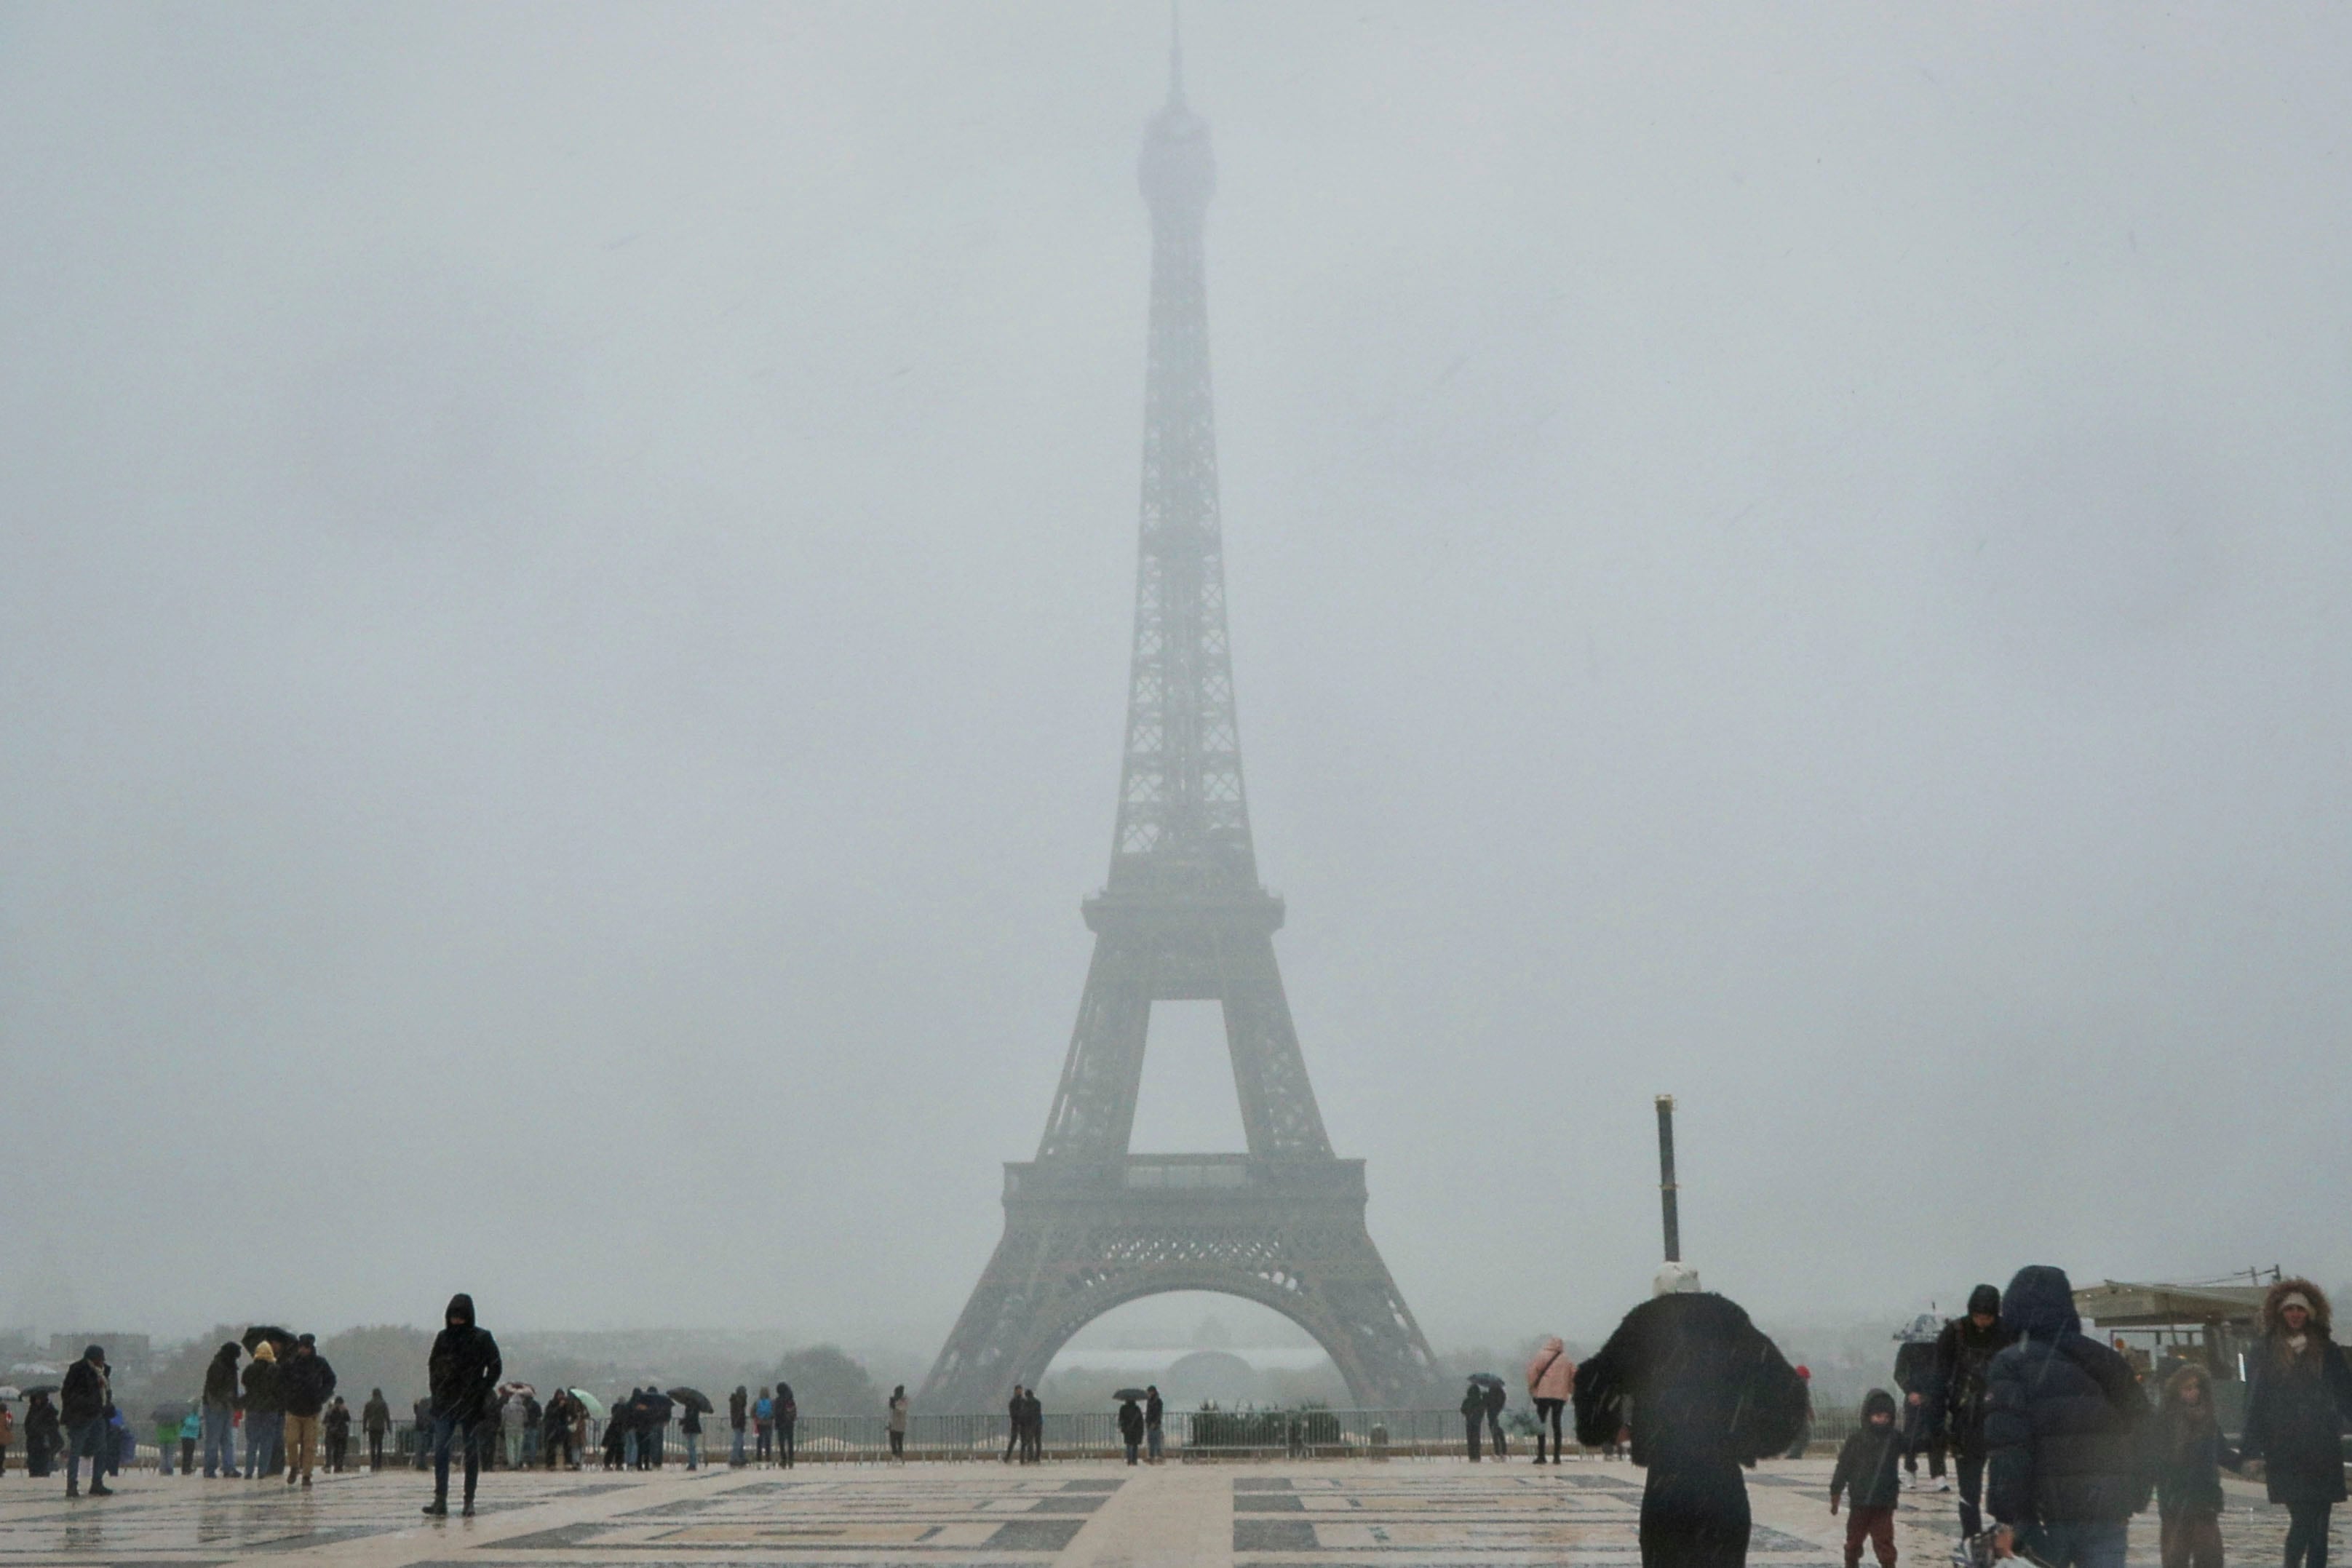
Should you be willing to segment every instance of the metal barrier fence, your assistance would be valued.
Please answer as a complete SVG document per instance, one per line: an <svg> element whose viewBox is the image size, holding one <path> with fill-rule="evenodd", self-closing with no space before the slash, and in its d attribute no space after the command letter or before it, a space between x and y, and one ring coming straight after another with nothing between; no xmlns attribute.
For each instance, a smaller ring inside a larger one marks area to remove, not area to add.
<svg viewBox="0 0 2352 1568"><path fill-rule="evenodd" d="M1168 1411L1163 1426L1164 1452L1171 1460L1425 1458L1460 1457L1466 1451L1464 1420L1457 1412L1440 1410L1252 1410ZM1005 1415L929 1415L910 1414L903 1448L906 1459L934 1462L1002 1460L1011 1445ZM802 1416L793 1432L796 1460L806 1463L885 1463L893 1460L886 1416ZM1126 1448L1113 1412L1045 1415L1040 1453L1050 1461L1123 1460ZM733 1434L722 1416L703 1420L703 1463L724 1466L730 1461ZM396 1420L386 1443L388 1464L415 1465L418 1448L413 1421ZM1854 1428L1853 1411L1817 1412L1810 1434L1814 1444L1834 1443ZM606 1422L592 1418L579 1462L587 1469L600 1468ZM687 1452L683 1435L675 1419L663 1434L664 1463L682 1467ZM1530 1429L1506 1417L1509 1453L1532 1456L1535 1440ZM353 1431L346 1466L364 1466L368 1447L364 1435ZM135 1465L153 1465L157 1448L151 1442L139 1444ZM510 1447L502 1440L493 1467L506 1464ZM747 1458L757 1450L753 1433L745 1432ZM242 1430L236 1452L244 1459Z"/></svg>

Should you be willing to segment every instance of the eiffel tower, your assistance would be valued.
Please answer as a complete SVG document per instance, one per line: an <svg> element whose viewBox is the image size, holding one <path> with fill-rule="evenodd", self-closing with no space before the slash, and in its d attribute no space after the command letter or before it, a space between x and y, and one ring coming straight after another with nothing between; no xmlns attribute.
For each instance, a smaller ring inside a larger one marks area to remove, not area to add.
<svg viewBox="0 0 2352 1568"><path fill-rule="evenodd" d="M1170 99L1147 125L1139 172L1154 234L1137 595L1124 762L1108 885L1082 905L1096 945L1059 1087L1034 1161L1005 1166L1003 1236L920 1393L933 1410L992 1410L1015 1384L1034 1385L1057 1350L1089 1320L1139 1297L1177 1291L1216 1291L1263 1303L1298 1323L1328 1352L1360 1406L1411 1406L1433 1392L1431 1352L1367 1230L1363 1161L1334 1156L1307 1074L1272 946L1285 905L1259 883L1244 789L1227 632L1203 267L1203 217L1215 176L1205 122L1184 102L1180 49L1172 49ZM1151 1006L1157 1001L1220 1001L1248 1151L1242 1155L1138 1155L1129 1152Z"/></svg>

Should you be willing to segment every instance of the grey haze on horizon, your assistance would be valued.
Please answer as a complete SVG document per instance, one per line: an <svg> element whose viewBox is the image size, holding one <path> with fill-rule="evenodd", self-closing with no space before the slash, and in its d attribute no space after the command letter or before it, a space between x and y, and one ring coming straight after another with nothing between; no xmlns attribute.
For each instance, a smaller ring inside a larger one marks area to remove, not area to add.
<svg viewBox="0 0 2352 1568"><path fill-rule="evenodd" d="M1034 1151L1066 1043L1090 943L1076 908L1107 868L1131 608L1149 235L1133 160L1166 78L1161 5L14 6L0 10L0 1077L11 1128L0 1322L194 1331L217 1320L429 1322L464 1288L493 1325L728 1324L936 1347L999 1236L998 1165ZM2199 1278L2257 1263L2352 1279L2352 1245L2323 1214L2347 1181L2352 502L2352 166L2342 108L2352 16L2334 10L1194 4L1185 13L1188 83L1220 158L1208 248L1234 643L1259 862L1291 912L1276 947L1332 1140L1370 1163L1372 1234L1437 1345L1599 1333L1644 1287L1657 1250L1650 1095L1678 1094L1685 1250L1764 1317L1918 1310L2035 1260L2088 1276ZM1181 1019L1150 1068L1138 1147L1234 1146L1239 1123L1214 1046Z"/></svg>

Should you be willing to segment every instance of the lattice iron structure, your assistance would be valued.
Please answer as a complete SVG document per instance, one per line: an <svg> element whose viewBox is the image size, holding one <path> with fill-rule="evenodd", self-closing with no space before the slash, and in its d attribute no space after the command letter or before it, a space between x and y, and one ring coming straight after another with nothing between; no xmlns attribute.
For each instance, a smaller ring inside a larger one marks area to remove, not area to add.
<svg viewBox="0 0 2352 1568"><path fill-rule="evenodd" d="M1135 626L1124 758L1109 878L1083 911L1097 941L1062 1078L1035 1160L1005 1166L1006 1232L919 1395L930 1410L994 1409L1013 1384L1034 1385L1059 1347L1086 1322L1129 1300L1174 1291L1213 1291L1260 1301L1299 1323L1327 1349L1360 1405L1406 1406L1435 1394L1430 1350L1366 1229L1363 1162L1334 1156L1306 1071L1271 942L1285 908L1258 881L1244 785L1227 628L1203 264L1203 219L1215 178L1206 124L1185 102L1177 55L1167 103L1148 124L1139 173L1154 235ZM1152 1004L1192 998L1221 1002L1248 1153L1139 1156L1129 1152Z"/></svg>

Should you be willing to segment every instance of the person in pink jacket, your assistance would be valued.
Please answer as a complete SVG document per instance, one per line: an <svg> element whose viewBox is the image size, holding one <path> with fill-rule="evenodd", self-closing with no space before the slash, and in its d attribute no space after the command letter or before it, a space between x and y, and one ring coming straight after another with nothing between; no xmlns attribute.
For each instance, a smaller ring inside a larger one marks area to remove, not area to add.
<svg viewBox="0 0 2352 1568"><path fill-rule="evenodd" d="M1561 1430L1563 1407L1571 1396L1576 1364L1567 1356L1563 1342L1557 1336L1546 1338L1527 1368L1528 1387L1536 1407L1538 1449L1534 1463L1545 1464L1544 1427L1549 1421L1551 1444L1551 1462L1557 1464L1565 1461Z"/></svg>

